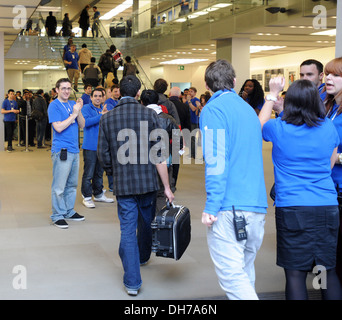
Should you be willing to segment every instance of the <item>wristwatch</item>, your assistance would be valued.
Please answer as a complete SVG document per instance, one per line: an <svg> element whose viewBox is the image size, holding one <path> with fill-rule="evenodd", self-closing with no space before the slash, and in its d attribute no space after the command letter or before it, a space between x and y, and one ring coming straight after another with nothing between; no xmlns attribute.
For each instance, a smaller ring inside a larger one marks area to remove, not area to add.
<svg viewBox="0 0 342 320"><path fill-rule="evenodd" d="M276 102L277 101L277 97L275 97L269 94L270 95L267 95L265 99L268 101L272 101Z"/></svg>

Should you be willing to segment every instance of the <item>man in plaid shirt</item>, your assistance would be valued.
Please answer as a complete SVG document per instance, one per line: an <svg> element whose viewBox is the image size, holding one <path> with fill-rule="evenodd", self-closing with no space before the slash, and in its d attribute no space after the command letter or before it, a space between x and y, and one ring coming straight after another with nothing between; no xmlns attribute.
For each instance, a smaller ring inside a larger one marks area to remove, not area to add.
<svg viewBox="0 0 342 320"><path fill-rule="evenodd" d="M144 264L149 260L151 252L152 236L151 223L154 218L157 192L159 188L157 174L159 174L165 189L165 194L169 201L173 202L174 196L170 189L166 164L163 150L166 146L158 148L160 152L155 152L161 143L156 144L156 139L150 138L150 134L159 133L163 135L157 112L142 105L135 98L139 96L141 84L136 76L125 76L120 83L120 92L122 97L117 106L112 110L101 117L99 129L98 150L98 157L101 165L108 175L112 174L114 179L113 192L116 196L118 213L121 230L121 239L119 249L119 254L121 258L124 270L123 281L128 295L137 295L142 283L139 266Z"/></svg>

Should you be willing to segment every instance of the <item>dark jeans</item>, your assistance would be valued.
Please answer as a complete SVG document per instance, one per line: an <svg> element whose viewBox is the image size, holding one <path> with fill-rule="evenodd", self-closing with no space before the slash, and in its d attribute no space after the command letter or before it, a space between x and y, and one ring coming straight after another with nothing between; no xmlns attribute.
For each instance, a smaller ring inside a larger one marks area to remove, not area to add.
<svg viewBox="0 0 342 320"><path fill-rule="evenodd" d="M43 139L45 135L46 123L47 123L47 119L46 117L41 120L36 120L37 136L37 143L38 147L41 147L43 142Z"/></svg>
<svg viewBox="0 0 342 320"><path fill-rule="evenodd" d="M85 198L90 197L94 194L94 196L102 195L103 191L103 169L100 164L97 157L97 152L92 150L83 150L84 168L83 172L81 190L82 194Z"/></svg>
<svg viewBox="0 0 342 320"><path fill-rule="evenodd" d="M124 271L123 283L127 288L134 289L139 289L142 283L140 271L140 263L143 263L149 260L151 254L152 236L151 222L153 221L155 214L156 196L156 192L151 192L146 194L125 196L116 196L117 201L118 215L120 222L121 236L119 250L119 254L123 265Z"/></svg>

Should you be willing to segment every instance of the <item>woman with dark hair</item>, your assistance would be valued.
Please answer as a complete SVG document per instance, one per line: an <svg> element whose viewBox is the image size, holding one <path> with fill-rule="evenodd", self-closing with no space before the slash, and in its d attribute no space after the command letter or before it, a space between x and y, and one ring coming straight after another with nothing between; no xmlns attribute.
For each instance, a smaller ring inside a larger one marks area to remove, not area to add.
<svg viewBox="0 0 342 320"><path fill-rule="evenodd" d="M259 115L264 141L271 141L273 145L272 156L274 166L277 242L277 265L284 268L286 280L286 298L290 300L304 300L308 298L306 284L307 272L320 273L320 277L324 276L326 287L321 283L321 289L323 299L342 299L342 294L341 286L336 273L336 252L338 228L338 207L336 190L331 175L331 170L336 161L337 150L340 140L332 122L325 117L325 109L316 87L310 80L297 80L289 88L285 96L283 116L270 120L272 109L277 102L278 96L284 84L284 78L275 78L270 81L271 94L266 97L266 101Z"/></svg>
<svg viewBox="0 0 342 320"><path fill-rule="evenodd" d="M253 107L253 108L258 115L264 103L264 92L260 84L257 80L253 79L250 79L246 80L241 89L239 93L240 96Z"/></svg>

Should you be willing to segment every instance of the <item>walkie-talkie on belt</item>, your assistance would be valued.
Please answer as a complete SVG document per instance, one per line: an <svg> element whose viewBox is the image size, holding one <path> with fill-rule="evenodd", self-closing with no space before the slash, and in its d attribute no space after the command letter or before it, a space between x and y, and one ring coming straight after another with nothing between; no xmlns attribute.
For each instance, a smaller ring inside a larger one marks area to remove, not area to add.
<svg viewBox="0 0 342 320"><path fill-rule="evenodd" d="M247 236L246 225L247 225L246 221L244 217L238 217L236 214L234 205L233 207L232 205L234 217L233 219L236 236L237 241L247 240Z"/></svg>

